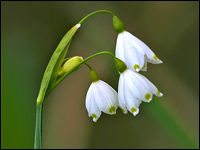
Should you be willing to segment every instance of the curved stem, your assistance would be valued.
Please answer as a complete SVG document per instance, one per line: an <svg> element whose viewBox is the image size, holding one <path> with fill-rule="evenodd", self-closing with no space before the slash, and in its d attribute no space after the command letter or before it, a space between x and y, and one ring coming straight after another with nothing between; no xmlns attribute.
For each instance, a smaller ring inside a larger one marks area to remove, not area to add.
<svg viewBox="0 0 200 150"><path fill-rule="evenodd" d="M86 64L87 66L91 71L92 69L92 68L89 64L85 62L85 66Z"/></svg>
<svg viewBox="0 0 200 150"><path fill-rule="evenodd" d="M113 12L105 10L100 10L93 12L84 17L78 24L82 24L85 20L94 15L100 13L104 13L111 14L113 17L115 14Z"/></svg>
<svg viewBox="0 0 200 150"><path fill-rule="evenodd" d="M104 52L100 52L95 54L88 57L78 64L71 70L58 79L56 82L48 92L47 90L47 93L45 97L47 97L56 86L66 77L80 66L84 63L93 58L100 55L107 54L113 57L114 58L115 58L114 54L111 54L113 53L106 51L102 51Z"/></svg>

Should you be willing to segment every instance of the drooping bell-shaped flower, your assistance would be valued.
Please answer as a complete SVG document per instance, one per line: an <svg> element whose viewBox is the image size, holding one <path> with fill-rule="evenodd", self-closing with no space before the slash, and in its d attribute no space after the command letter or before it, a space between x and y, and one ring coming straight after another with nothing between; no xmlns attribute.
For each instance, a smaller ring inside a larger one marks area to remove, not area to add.
<svg viewBox="0 0 200 150"><path fill-rule="evenodd" d="M115 29L118 34L116 45L116 49L115 56L123 61L127 66L131 70L139 72L140 70L145 71L147 70L147 62L155 64L159 64L163 62L155 55L155 54L146 44L136 37L127 31L125 29L124 25L120 19L118 17L114 16L113 19L113 25Z"/></svg>
<svg viewBox="0 0 200 150"><path fill-rule="evenodd" d="M136 37L130 33L126 31L125 31L118 34L116 46L116 54L115 52L116 57L120 59L125 62L128 68L134 71L141 71L139 70L146 71L147 69L147 62L155 64L163 63L162 62L155 54L146 44Z"/></svg>
<svg viewBox="0 0 200 150"><path fill-rule="evenodd" d="M110 115L116 114L116 110L118 106L118 96L116 91L109 85L103 81L99 79L96 73L92 69L91 73L91 77L92 83L89 88L86 97L86 108L88 112L89 117L93 117L93 121L96 122L100 116L101 114L101 112L103 112L107 114L112 114Z"/></svg>
<svg viewBox="0 0 200 150"><path fill-rule="evenodd" d="M160 97L163 95L157 88L154 84L150 82L147 78L140 74L129 69L127 69L127 70L120 74L118 89L119 102L119 106L121 107L124 113L127 113L127 109L132 113L133 113L134 116L138 114L139 110L139 107L142 102L149 102L152 100L153 96L153 94L159 97Z"/></svg>
<svg viewBox="0 0 200 150"><path fill-rule="evenodd" d="M120 75L118 87L118 94L119 106L125 114L126 112L127 114L127 110L130 111L135 117L139 112L139 107L142 102L149 102L152 100L153 94L160 97L163 95L157 88L154 84L150 82L147 78L140 74L127 68L126 64L124 62L117 58L113 59L115 60L116 69L120 72Z"/></svg>

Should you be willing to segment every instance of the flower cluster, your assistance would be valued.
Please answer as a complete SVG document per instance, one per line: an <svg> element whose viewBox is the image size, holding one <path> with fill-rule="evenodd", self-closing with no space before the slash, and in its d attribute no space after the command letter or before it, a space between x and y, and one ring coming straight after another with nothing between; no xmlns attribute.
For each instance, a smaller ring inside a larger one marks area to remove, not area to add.
<svg viewBox="0 0 200 150"><path fill-rule="evenodd" d="M93 117L93 121L96 122L100 116L102 112L109 114L115 114L118 106L126 114L129 110L135 117L139 112L139 107L142 102L150 102L154 95L160 97L164 95L159 91L155 85L142 75L137 72L142 71L147 71L147 62L155 64L163 63L146 44L133 35L126 31L125 32L124 26L119 18L113 18L113 23L115 30L119 33L117 39L115 57L114 59L116 67L120 74L118 88L118 93L109 85L103 81L99 79L96 73L93 69L91 72L91 77L92 83L90 86L86 96L86 108L90 117Z"/></svg>
<svg viewBox="0 0 200 150"><path fill-rule="evenodd" d="M139 112L139 107L142 102L150 102L154 95L161 97L163 94L158 90L156 86L152 83L145 77L138 72L141 71L147 71L147 62L155 64L163 63L152 51L147 45L137 38L125 30L124 24L122 22L113 12L105 10L99 10L89 14L83 18L80 22L73 26L64 36L61 40L54 52L47 66L43 76L37 100L35 138L34 149L41 149L42 142L41 141L41 127L42 109L42 105L44 100L60 82L70 74L75 71L79 69L83 64L87 65L90 70L90 76L92 83L90 86L86 96L86 108L90 117L93 117L93 121L96 122L100 117L102 112L112 115L117 113L115 112L119 106L125 115L129 110L135 117ZM106 13L112 15L113 19L113 26L118 35L116 46L116 50L115 55L107 51L100 52L92 55L84 59L80 56L77 56L65 58L67 54L69 47L73 37L77 31L81 26L83 22L92 16L101 13ZM118 89L118 93L109 85L103 81L99 79L97 74L87 62L89 60L93 58L103 54L108 54L112 56L115 63L115 66L120 75L119 80Z"/></svg>

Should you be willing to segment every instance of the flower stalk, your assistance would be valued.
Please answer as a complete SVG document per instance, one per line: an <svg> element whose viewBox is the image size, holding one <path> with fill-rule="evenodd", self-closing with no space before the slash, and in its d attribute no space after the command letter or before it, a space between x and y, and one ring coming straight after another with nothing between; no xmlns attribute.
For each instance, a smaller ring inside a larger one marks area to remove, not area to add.
<svg viewBox="0 0 200 150"><path fill-rule="evenodd" d="M105 10L99 10L94 12L93 12L84 17L79 23L80 24L81 24L87 20L89 18L94 15L101 13L105 13L109 14L113 16L115 16L115 14L113 12Z"/></svg>
<svg viewBox="0 0 200 150"><path fill-rule="evenodd" d="M37 104L36 109L36 118L35 133L35 138L34 149L41 149L42 145L42 134L41 136L42 132L42 104L37 105L39 104Z"/></svg>

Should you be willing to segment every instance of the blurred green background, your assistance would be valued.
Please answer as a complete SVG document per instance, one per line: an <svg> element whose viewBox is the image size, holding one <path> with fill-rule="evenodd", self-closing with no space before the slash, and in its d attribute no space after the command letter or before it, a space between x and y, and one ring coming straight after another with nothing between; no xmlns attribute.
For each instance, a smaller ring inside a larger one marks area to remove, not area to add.
<svg viewBox="0 0 200 150"><path fill-rule="evenodd" d="M160 65L148 65L148 72L142 72L146 77L155 84L164 95L161 99L155 97L151 103L142 103L139 115L135 117L129 112L126 116L118 109L117 114L113 116L102 114L97 123L93 123L91 118L89 118L85 106L85 98L88 88L91 83L88 68L84 66L79 70L67 77L45 100L43 110L43 148L162 148L199 148L199 2L116 2L112 1L96 2L75 2L71 1L61 2L1 2L1 3L1 148L33 148L35 119L35 105L37 96L44 71L52 54L63 36L70 28L78 22L86 15L96 10L104 9L112 11L124 22L126 29L146 43L157 55L164 63ZM74 37L67 55L70 56L79 55L85 58L90 55L101 51L106 50L114 53L117 35L112 26L112 16L105 14L99 14L89 19L83 24ZM114 66L112 59L108 56L99 56L89 62L99 75L101 79L105 81L117 90L119 76Z"/></svg>

